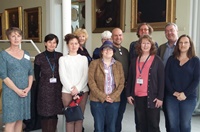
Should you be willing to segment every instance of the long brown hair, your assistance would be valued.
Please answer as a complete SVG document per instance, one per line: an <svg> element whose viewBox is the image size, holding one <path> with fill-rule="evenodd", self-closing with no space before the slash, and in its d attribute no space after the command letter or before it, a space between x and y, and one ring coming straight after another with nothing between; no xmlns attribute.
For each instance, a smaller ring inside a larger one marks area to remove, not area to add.
<svg viewBox="0 0 200 132"><path fill-rule="evenodd" d="M189 39L190 46L187 52L187 56L188 58L192 58L192 57L196 56L194 47L194 43L193 42L189 36L185 34L184 34L180 36L177 41L173 54L175 58L179 57L180 56L180 52L179 45L181 38L186 37Z"/></svg>

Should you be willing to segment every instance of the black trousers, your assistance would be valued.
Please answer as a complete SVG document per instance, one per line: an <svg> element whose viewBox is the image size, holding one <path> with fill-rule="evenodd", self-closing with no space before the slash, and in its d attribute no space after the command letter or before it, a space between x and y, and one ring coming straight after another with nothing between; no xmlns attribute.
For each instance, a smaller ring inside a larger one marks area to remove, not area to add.
<svg viewBox="0 0 200 132"><path fill-rule="evenodd" d="M127 103L127 97L126 99L125 89L124 89L121 94L120 97L120 104L118 112L118 115L116 123L116 130L114 131L119 132L123 131L122 128L122 124L123 116L125 112Z"/></svg>
<svg viewBox="0 0 200 132"><path fill-rule="evenodd" d="M135 97L135 105L136 115L138 120L139 126L141 128L139 128L141 132L160 132L159 124L160 120L160 108L148 108L147 105L148 101L147 103L147 97Z"/></svg>

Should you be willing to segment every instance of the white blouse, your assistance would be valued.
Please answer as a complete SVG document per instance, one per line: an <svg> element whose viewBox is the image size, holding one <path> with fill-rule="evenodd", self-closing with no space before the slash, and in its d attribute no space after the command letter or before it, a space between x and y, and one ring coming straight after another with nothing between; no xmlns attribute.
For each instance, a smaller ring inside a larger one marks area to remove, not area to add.
<svg viewBox="0 0 200 132"><path fill-rule="evenodd" d="M89 91L87 84L88 82L88 61L86 57L79 54L75 56L72 56L68 55L60 57L59 62L59 73L61 82L63 86L62 88L62 92L65 93L71 93L72 89L71 89L74 85L80 93L80 91L86 92Z"/></svg>

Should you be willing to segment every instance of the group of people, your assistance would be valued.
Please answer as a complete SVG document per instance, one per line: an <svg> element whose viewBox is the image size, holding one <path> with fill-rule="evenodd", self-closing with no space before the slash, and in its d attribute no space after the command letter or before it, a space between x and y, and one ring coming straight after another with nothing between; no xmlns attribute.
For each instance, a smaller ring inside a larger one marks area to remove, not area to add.
<svg viewBox="0 0 200 132"><path fill-rule="evenodd" d="M160 123L160 110L163 109L165 116L166 132L191 132L191 119L197 100L197 89L200 79L200 63L199 59L195 54L194 45L191 39L188 35L182 35L178 38L178 28L176 24L172 23L168 23L165 27L165 35L168 41L160 46L153 40L151 36L153 29L148 23L141 23L138 28L136 33L139 39L131 43L129 51L121 45L124 38L121 28L115 28L111 31L104 31L101 35L102 46L95 49L92 58L84 46L88 38L88 34L86 30L80 28L72 33L65 35L64 38L68 48L68 54L63 56L63 54L55 50L59 42L58 37L54 34L47 34L44 39L45 51L36 56L34 62L34 71L32 67L29 53L19 48L22 38L22 31L18 28L12 27L6 30L6 34L10 42L10 47L5 50L0 52L0 77L3 81L3 121L5 124L5 131L8 132L12 131L21 132L23 121L25 119L30 119L30 92L33 80L33 73L35 76L37 91L37 111L41 118L42 132L55 132L57 128L58 115L63 113L62 109L68 107L73 99L79 99L79 105L83 113L89 95L90 103L90 110L94 120L94 132L119 132L123 131L122 126L123 115L126 109L127 102L134 106L135 122L137 132L160 132L159 121ZM80 132L84 131L83 120L72 122L66 122L66 132ZM84 93L80 98L79 92Z"/></svg>
<svg viewBox="0 0 200 132"><path fill-rule="evenodd" d="M139 27L137 33L139 40L131 43L130 48L130 56L131 62L129 70L129 74L127 83L126 90L127 99L130 104L134 105L135 109L135 116L136 130L140 132L159 132L160 130L159 126L160 118L160 108L162 107L165 116L166 132L191 132L191 122L192 114L195 108L197 101L197 90L200 79L200 63L199 58L195 55L194 45L191 39L188 35L182 35L178 38L178 28L176 24L172 23L168 23L165 27L165 35L168 41L157 48L156 42L154 42L150 35L152 32L150 25L143 22Z"/></svg>

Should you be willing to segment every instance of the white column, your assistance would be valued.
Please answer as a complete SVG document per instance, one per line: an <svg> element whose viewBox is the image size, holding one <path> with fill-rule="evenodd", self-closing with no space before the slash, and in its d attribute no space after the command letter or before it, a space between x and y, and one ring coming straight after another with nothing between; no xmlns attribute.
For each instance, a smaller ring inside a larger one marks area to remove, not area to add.
<svg viewBox="0 0 200 132"><path fill-rule="evenodd" d="M195 50L197 54L198 57L200 57L200 37L199 39L200 33L200 26L198 22L200 21L200 11L199 6L200 8L200 4L199 0L195 0L191 1L191 8L190 15L191 13L190 17L191 15L190 20L191 20L190 25L190 35L193 41L195 46ZM200 86L199 84L198 93L198 100L195 111L194 110L194 114L200 114Z"/></svg>
<svg viewBox="0 0 200 132"><path fill-rule="evenodd" d="M58 36L59 39L59 43L57 48L56 49L57 51L62 52L65 54L67 53L67 49L66 44L64 41L64 35L68 34L66 33L71 33L71 0L46 0L46 25L42 25L45 26L46 26L46 34L52 33ZM58 118L57 132L66 132L66 123L64 115L59 115Z"/></svg>
<svg viewBox="0 0 200 132"><path fill-rule="evenodd" d="M56 51L62 52L63 43L62 39L63 41L62 26L62 11L61 0L46 0L46 25L43 26L46 26L46 35L50 33L52 33L58 36L59 42L58 47L57 45Z"/></svg>
<svg viewBox="0 0 200 132"><path fill-rule="evenodd" d="M71 0L62 0L62 25L63 23L62 28L63 37L64 39L64 37L66 34L71 33ZM62 50L64 55L66 55L68 52L67 45L66 47L66 42L63 40L63 48Z"/></svg>
<svg viewBox="0 0 200 132"><path fill-rule="evenodd" d="M92 0L85 0L85 8L86 6L85 11L86 18L85 21L85 26L89 36L87 41L86 44L86 48L90 54L91 56L92 54L92 7L91 9Z"/></svg>

